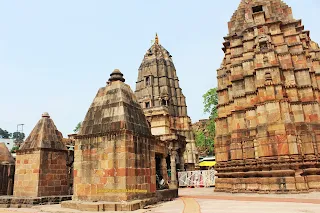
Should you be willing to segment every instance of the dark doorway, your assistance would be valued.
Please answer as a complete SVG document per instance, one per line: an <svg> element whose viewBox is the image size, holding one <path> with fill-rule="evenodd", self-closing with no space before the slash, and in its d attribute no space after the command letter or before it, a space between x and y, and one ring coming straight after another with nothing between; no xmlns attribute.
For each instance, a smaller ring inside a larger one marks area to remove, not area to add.
<svg viewBox="0 0 320 213"><path fill-rule="evenodd" d="M170 155L168 155L166 159L167 166L168 180L171 180L171 164Z"/></svg>
<svg viewBox="0 0 320 213"><path fill-rule="evenodd" d="M157 190L160 190L161 189L161 185L160 183L163 178L161 167L161 163L162 155L160 154L155 154L156 166L156 184Z"/></svg>

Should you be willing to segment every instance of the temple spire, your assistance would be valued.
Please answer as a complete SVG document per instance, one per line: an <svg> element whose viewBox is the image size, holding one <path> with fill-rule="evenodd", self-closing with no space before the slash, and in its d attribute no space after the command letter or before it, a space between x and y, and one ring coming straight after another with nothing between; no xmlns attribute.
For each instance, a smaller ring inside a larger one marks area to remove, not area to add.
<svg viewBox="0 0 320 213"><path fill-rule="evenodd" d="M159 44L159 40L158 35L156 32L155 40L155 44Z"/></svg>

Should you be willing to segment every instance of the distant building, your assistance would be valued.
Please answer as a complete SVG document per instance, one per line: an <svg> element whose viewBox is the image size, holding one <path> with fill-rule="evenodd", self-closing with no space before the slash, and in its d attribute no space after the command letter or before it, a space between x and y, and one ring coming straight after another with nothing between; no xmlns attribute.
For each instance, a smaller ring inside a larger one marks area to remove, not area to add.
<svg viewBox="0 0 320 213"><path fill-rule="evenodd" d="M1 142L5 143L5 144L9 151L11 151L14 146L14 139L6 139L0 138L0 144Z"/></svg>

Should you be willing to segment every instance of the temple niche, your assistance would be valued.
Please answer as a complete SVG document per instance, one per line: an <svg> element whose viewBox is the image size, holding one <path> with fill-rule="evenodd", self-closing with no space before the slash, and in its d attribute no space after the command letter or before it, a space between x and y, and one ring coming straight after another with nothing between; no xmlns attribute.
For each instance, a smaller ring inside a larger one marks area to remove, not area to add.
<svg viewBox="0 0 320 213"><path fill-rule="evenodd" d="M198 153L195 144L195 138L192 129L191 119L189 117L187 112L186 99L182 92L173 62L170 54L164 47L159 44L158 36L156 35L154 44L148 49L140 66L136 86L135 94L142 108L151 128L152 134L159 137L163 141L167 143L169 148L169 152L168 161L176 161L171 165L173 166L172 171L176 164L181 171L198 169ZM183 149L183 152L178 151Z"/></svg>
<svg viewBox="0 0 320 213"><path fill-rule="evenodd" d="M218 117L216 121L216 133L215 148L217 164L218 178L216 182L216 191L239 192L285 192L294 191L301 192L320 189L320 174L318 154L320 150L320 111L319 107L320 65L320 50L318 45L310 39L309 32L305 30L300 20L293 19L291 8L280 0L242 0L237 10L233 15L228 25L230 33L225 38L223 50L225 54L221 67L217 70L218 86Z"/></svg>

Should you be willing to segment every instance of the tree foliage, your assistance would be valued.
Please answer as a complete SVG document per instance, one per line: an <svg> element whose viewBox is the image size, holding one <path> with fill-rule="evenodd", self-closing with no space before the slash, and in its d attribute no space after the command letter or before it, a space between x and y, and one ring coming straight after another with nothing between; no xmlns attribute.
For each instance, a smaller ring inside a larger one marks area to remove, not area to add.
<svg viewBox="0 0 320 213"><path fill-rule="evenodd" d="M17 153L15 152L20 149L19 148L18 146L14 146L11 150L11 153Z"/></svg>
<svg viewBox="0 0 320 213"><path fill-rule="evenodd" d="M15 132L12 134L12 138L18 141L23 141L25 137L25 134L21 132Z"/></svg>
<svg viewBox="0 0 320 213"><path fill-rule="evenodd" d="M12 138L13 138L15 143L18 147L22 144L25 137L25 134L21 132L15 132L12 134Z"/></svg>
<svg viewBox="0 0 320 213"><path fill-rule="evenodd" d="M217 112L218 98L216 88L212 88L203 95L204 102L204 112L210 114L208 123L206 125L204 130L196 132L195 136L196 144L199 148L205 149L207 154L210 155L214 153L214 149L215 129L215 119L217 116Z"/></svg>
<svg viewBox="0 0 320 213"><path fill-rule="evenodd" d="M2 130L4 129L0 128L0 138L2 138L6 139L10 138L12 134L7 131L8 130Z"/></svg>
<svg viewBox="0 0 320 213"><path fill-rule="evenodd" d="M215 119L217 116L217 107L218 103L217 88L213 88L209 90L203 95L204 103L204 111L205 113L209 113L211 119Z"/></svg>
<svg viewBox="0 0 320 213"><path fill-rule="evenodd" d="M79 122L76 126L74 130L73 129L74 133L78 133L80 130L82 122Z"/></svg>

